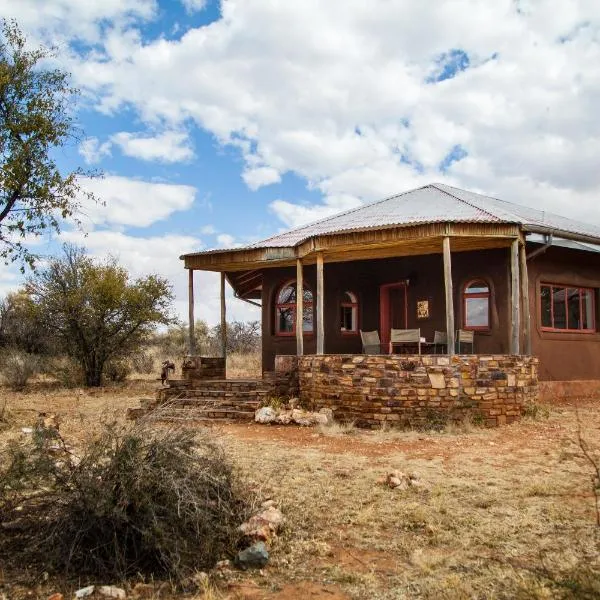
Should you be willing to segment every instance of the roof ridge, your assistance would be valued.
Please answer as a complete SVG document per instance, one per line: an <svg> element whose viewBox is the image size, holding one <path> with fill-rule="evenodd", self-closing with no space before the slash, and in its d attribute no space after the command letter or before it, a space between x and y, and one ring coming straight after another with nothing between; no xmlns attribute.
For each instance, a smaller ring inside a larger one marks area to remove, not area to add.
<svg viewBox="0 0 600 600"><path fill-rule="evenodd" d="M440 186L445 186L454 189L461 189L459 188L455 188L446 184L441 184L433 183L431 185L440 191L461 202L472 208L474 208L483 212L494 219L500 220L499 216L479 206L455 195L444 189ZM485 197L475 192L470 192L479 195Z"/></svg>
<svg viewBox="0 0 600 600"><path fill-rule="evenodd" d="M335 213L323 219L318 219L296 228L291 228L262 240L255 243L257 244L268 241L283 234L298 232L318 224L324 223L332 219L350 214L370 206L374 206L424 188L431 187L436 184L427 184L422 186L389 196L385 198L362 204L352 209Z"/></svg>

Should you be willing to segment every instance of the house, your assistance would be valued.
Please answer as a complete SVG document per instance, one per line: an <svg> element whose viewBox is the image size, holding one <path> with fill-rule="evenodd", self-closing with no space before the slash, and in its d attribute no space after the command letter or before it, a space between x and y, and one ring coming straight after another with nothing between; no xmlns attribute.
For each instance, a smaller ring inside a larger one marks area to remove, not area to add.
<svg viewBox="0 0 600 600"><path fill-rule="evenodd" d="M442 184L431 184L347 211L242 248L205 251L182 256L190 278L190 320L193 324L193 270L216 271L222 273L222 312L225 316L224 287L227 280L238 298L262 306L262 347L263 371L273 372L279 356L314 357L300 362L320 370L325 357L357 356L363 352L360 331L379 331L382 352L388 352L391 329L419 329L426 350L436 335L445 334L447 343L444 361L453 356L451 364L456 364L456 331L474 332L471 357L507 357L537 357L534 380L600 380L600 334L597 329L598 293L600 286L600 227ZM517 369L530 369L522 362Z"/></svg>

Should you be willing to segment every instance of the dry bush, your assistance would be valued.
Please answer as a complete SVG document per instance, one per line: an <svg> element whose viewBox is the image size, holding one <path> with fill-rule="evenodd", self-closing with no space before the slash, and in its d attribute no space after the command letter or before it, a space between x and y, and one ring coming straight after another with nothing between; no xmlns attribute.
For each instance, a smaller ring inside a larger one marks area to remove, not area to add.
<svg viewBox="0 0 600 600"><path fill-rule="evenodd" d="M198 569L209 569L219 560L234 554L239 535L237 528L248 515L248 507L235 471L209 433L198 435L190 430L154 429L141 425L128 430L112 424L84 447L79 458L74 455L55 429L38 428L30 438L10 445L1 461L0 482L0 545L16 564L29 564L41 570L108 578L123 578L136 574L167 577L180 582Z"/></svg>
<svg viewBox="0 0 600 600"><path fill-rule="evenodd" d="M129 359L130 366L133 371L138 374L147 375L151 374L155 371L155 367L156 362L155 357L152 352L144 351L140 351L133 354ZM156 371L160 371L157 368Z"/></svg>
<svg viewBox="0 0 600 600"><path fill-rule="evenodd" d="M19 391L25 389L30 379L39 373L41 364L40 357L36 355L27 353L19 350L9 350L2 356L1 365L3 379L13 391Z"/></svg>
<svg viewBox="0 0 600 600"><path fill-rule="evenodd" d="M227 356L227 373L228 377L237 378L260 378L262 375L262 362L260 352L252 352L248 353L232 353Z"/></svg>
<svg viewBox="0 0 600 600"><path fill-rule="evenodd" d="M84 374L82 368L76 361L69 357L64 356L50 358L47 362L44 370L45 374L56 379L62 388L74 388L84 385Z"/></svg>
<svg viewBox="0 0 600 600"><path fill-rule="evenodd" d="M104 370L104 377L109 381L115 383L121 383L127 380L132 371L132 368L126 360L122 359L114 359L106 363Z"/></svg>

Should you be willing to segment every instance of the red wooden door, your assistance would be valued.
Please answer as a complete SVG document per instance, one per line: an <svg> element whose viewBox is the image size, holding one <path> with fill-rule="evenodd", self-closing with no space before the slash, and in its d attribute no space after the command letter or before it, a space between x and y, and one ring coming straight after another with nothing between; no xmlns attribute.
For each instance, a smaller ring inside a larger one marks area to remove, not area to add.
<svg viewBox="0 0 600 600"><path fill-rule="evenodd" d="M407 287L405 282L400 283L388 284L380 286L380 337L384 349L389 342L391 329L407 329Z"/></svg>

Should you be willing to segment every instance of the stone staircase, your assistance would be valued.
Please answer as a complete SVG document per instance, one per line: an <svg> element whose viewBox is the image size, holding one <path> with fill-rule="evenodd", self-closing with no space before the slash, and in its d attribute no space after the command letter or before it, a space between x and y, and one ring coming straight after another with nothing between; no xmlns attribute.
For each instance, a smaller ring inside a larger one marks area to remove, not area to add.
<svg viewBox="0 0 600 600"><path fill-rule="evenodd" d="M154 413L158 420L171 422L184 421L211 421L217 419L244 420L249 421L253 420L256 409L266 402L272 393L271 386L263 380L245 379L214 379L190 381L184 380L170 380L168 386L159 388L155 399L141 399L139 408L128 409L128 418L135 419Z"/></svg>

